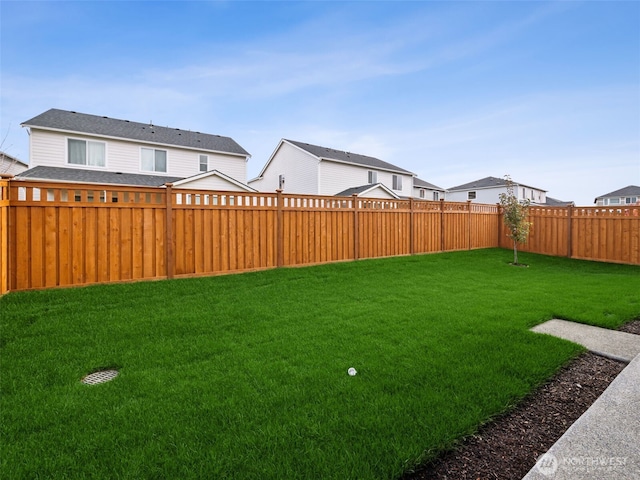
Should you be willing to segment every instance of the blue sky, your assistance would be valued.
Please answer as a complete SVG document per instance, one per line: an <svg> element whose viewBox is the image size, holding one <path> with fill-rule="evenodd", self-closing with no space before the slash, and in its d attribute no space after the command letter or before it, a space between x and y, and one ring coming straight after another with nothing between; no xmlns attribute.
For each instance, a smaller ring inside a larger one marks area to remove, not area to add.
<svg viewBox="0 0 640 480"><path fill-rule="evenodd" d="M1 43L0 128L6 153L28 160L28 134L19 124L51 107L230 136L253 155L248 164L249 179L256 176L282 137L378 157L416 173L420 178L445 188L488 176L510 175L514 180L547 190L549 196L591 206L594 197L631 184L640 185L640 2L538 2L431 1L393 2L244 2L0 1Z"/></svg>

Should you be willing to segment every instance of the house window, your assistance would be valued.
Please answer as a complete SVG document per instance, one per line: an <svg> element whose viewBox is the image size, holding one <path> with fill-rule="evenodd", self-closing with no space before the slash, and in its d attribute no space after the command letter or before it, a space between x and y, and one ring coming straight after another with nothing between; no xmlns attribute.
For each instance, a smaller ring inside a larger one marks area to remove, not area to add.
<svg viewBox="0 0 640 480"><path fill-rule="evenodd" d="M72 139L68 139L68 164L95 166L102 167L106 167L106 148L105 143L100 142Z"/></svg>
<svg viewBox="0 0 640 480"><path fill-rule="evenodd" d="M377 180L377 172L373 171L368 171L368 184L374 184L378 183Z"/></svg>
<svg viewBox="0 0 640 480"><path fill-rule="evenodd" d="M144 171L163 172L167 172L167 152L164 150L153 149L147 148L141 148L141 156L142 160L141 165L141 169Z"/></svg>
<svg viewBox="0 0 640 480"><path fill-rule="evenodd" d="M476 193L475 191L471 191L469 192L468 193L468 200L475 200L476 198Z"/></svg>
<svg viewBox="0 0 640 480"><path fill-rule="evenodd" d="M616 205L620 204L620 199L618 198L613 198L609 199L609 204L614 205Z"/></svg>
<svg viewBox="0 0 640 480"><path fill-rule="evenodd" d="M439 192L435 191L434 193L433 191L433 199L434 201L438 201L439 199Z"/></svg>
<svg viewBox="0 0 640 480"><path fill-rule="evenodd" d="M392 178L392 189L395 190L402 190L402 177L398 175L393 175Z"/></svg>
<svg viewBox="0 0 640 480"><path fill-rule="evenodd" d="M637 201L637 197L626 197L625 199L625 203L628 204L635 204Z"/></svg>
<svg viewBox="0 0 640 480"><path fill-rule="evenodd" d="M208 156L206 155L200 155L199 158L199 171L202 172L207 172L208 170Z"/></svg>
<svg viewBox="0 0 640 480"><path fill-rule="evenodd" d="M424 199L425 197L425 190L423 189L422 188L419 192L419 197Z"/></svg>

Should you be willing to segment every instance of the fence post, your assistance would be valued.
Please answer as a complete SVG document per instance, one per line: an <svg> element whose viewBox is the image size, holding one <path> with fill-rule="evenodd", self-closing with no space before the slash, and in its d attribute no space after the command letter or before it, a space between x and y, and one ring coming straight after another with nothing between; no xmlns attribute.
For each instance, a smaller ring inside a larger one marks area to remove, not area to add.
<svg viewBox="0 0 640 480"><path fill-rule="evenodd" d="M277 199L276 197L277 205L276 245L276 267L282 267L284 263L284 243L283 206L283 200L282 189L276 189Z"/></svg>
<svg viewBox="0 0 640 480"><path fill-rule="evenodd" d="M354 260L359 260L359 216L358 212L359 210L358 195L356 194L352 194L353 209L354 213L353 215L354 223Z"/></svg>
<svg viewBox="0 0 640 480"><path fill-rule="evenodd" d="M173 246L174 242L172 215L172 208L173 200L172 191L173 183L166 183L165 199L166 203L165 240L165 257L167 278L171 280L174 276L175 267L174 250Z"/></svg>
<svg viewBox="0 0 640 480"><path fill-rule="evenodd" d="M568 204L567 211L567 242L568 240L567 249L567 257L572 259L572 216L573 206Z"/></svg>
<svg viewBox="0 0 640 480"><path fill-rule="evenodd" d="M10 247L9 224L10 202L10 181L13 175L5 174L0 174L0 296L6 293L10 290L11 266L9 265L10 255L9 251Z"/></svg>
<svg viewBox="0 0 640 480"><path fill-rule="evenodd" d="M410 251L410 255L414 255L414 204L414 200L412 197L409 199L410 213L410 223L409 228L410 242L409 247Z"/></svg>
<svg viewBox="0 0 640 480"><path fill-rule="evenodd" d="M440 232L440 243L441 245L439 250L443 252L445 249L445 235L444 214L444 199L440 199L440 221L441 225Z"/></svg>
<svg viewBox="0 0 640 480"><path fill-rule="evenodd" d="M467 200L468 218L468 250L471 250L472 246L472 232L471 234L472 219L471 215L472 213L471 202L472 204L471 200Z"/></svg>
<svg viewBox="0 0 640 480"><path fill-rule="evenodd" d="M502 214L503 216L501 205L500 203L497 203L497 219L498 217L497 226L497 238L498 242L497 247L499 248L503 248L502 245L502 239L501 235L502 231Z"/></svg>

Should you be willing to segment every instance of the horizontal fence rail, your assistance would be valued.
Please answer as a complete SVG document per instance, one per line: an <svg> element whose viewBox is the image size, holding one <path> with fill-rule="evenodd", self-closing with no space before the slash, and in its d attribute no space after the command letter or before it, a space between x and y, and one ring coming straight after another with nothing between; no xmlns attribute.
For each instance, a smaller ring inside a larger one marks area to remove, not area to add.
<svg viewBox="0 0 640 480"><path fill-rule="evenodd" d="M172 188L171 184L161 188L55 183L0 179L0 295L8 291L101 283L206 275L371 258L496 247L511 248L498 205L407 199L396 200L285 194L280 191L272 193L216 192ZM543 254L612 262L640 264L639 252L640 206L624 208L583 207L565 208L530 207L529 218L533 222L528 241L519 249Z"/></svg>

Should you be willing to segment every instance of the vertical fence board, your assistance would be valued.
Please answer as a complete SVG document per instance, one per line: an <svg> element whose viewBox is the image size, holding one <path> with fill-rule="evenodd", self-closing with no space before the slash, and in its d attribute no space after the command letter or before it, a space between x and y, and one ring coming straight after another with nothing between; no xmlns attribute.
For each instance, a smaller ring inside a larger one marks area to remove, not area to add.
<svg viewBox="0 0 640 480"><path fill-rule="evenodd" d="M498 206L438 201L345 198L282 194L197 191L166 188L95 186L0 180L0 294L13 290L170 277L174 275L203 275L293 265L314 264L344 260L493 247L512 248ZM528 241L519 247L523 251L601 261L640 264L640 205L615 207L530 207L529 218L533 223Z"/></svg>

